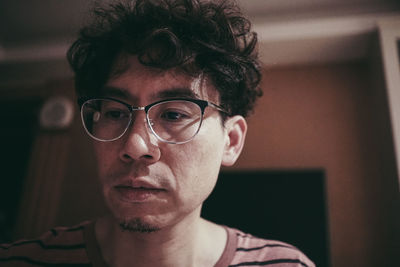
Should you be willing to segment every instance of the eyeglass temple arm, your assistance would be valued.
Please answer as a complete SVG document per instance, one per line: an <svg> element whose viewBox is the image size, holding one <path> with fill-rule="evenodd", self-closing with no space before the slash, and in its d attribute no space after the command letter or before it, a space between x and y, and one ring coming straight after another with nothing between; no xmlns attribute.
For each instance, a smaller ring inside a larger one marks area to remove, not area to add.
<svg viewBox="0 0 400 267"><path fill-rule="evenodd" d="M225 114L229 115L228 111L227 111L222 107L211 102L208 102L208 105L216 109L221 112L225 113Z"/></svg>

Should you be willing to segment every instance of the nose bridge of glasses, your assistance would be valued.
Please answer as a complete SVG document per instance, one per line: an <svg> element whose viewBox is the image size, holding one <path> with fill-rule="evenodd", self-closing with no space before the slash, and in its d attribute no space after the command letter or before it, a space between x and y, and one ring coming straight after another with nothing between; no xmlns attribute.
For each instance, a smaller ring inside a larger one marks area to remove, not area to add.
<svg viewBox="0 0 400 267"><path fill-rule="evenodd" d="M130 107L132 111L136 111L145 110L145 107L140 107L142 106L137 107L133 106L130 106Z"/></svg>
<svg viewBox="0 0 400 267"><path fill-rule="evenodd" d="M137 111L146 111L145 108L145 107L138 106L138 107L133 106L129 106L129 108L131 115L131 124L135 122L137 117L138 117L138 113L135 112Z"/></svg>
<svg viewBox="0 0 400 267"><path fill-rule="evenodd" d="M134 128L138 127L137 122L139 122L140 126L139 126L140 128L143 123L145 125L147 130L152 130L148 128L151 125L147 125L152 122L148 121L146 111L146 107L144 106L134 107L136 106L130 106L131 114L131 118L130 125L127 127L131 128L130 130L131 132L133 127ZM143 120L138 121L137 118L140 117L139 113L136 113L135 115L135 111L144 111L146 112L142 115L144 116ZM136 131L138 130L133 130Z"/></svg>
<svg viewBox="0 0 400 267"><path fill-rule="evenodd" d="M146 112L144 114L144 118L143 122L147 124L148 123L150 123L150 121L148 121L147 109L146 106L142 106L134 107L136 106L131 106L131 111L132 119L131 124L133 124L136 120L136 119L138 116L138 114L133 113L136 111L142 111Z"/></svg>

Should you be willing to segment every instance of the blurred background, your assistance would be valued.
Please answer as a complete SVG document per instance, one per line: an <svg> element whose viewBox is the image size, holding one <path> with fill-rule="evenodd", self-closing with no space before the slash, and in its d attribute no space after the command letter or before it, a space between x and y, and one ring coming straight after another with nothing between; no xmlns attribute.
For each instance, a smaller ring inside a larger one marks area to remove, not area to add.
<svg viewBox="0 0 400 267"><path fill-rule="evenodd" d="M320 266L400 266L400 211L399 188L400 142L400 2L395 0L240 0L240 4L248 15L259 35L259 50L263 64L263 83L264 94L249 121L248 137L242 156L234 167L223 170L215 192L205 206L203 215L216 221L270 237L293 243L302 249ZM96 170L89 138L85 134L81 126L74 94L72 75L65 59L65 53L81 26L89 20L88 11L95 1L65 0L0 0L0 116L1 120L0 243L24 237L34 237L54 226L75 224L102 214L105 210L96 181ZM220 213L230 202L223 202L240 194L243 205L236 203L232 212ZM257 220L257 225L248 222L254 215ZM238 193L236 189L244 185L247 189Z"/></svg>

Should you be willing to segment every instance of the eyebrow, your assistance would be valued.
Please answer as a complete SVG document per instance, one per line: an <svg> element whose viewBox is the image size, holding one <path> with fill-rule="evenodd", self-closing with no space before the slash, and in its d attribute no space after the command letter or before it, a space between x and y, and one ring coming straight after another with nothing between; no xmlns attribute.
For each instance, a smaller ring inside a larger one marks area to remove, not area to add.
<svg viewBox="0 0 400 267"><path fill-rule="evenodd" d="M199 99L199 95L189 88L181 87L174 87L172 88L168 88L155 93L150 95L151 100L160 100L170 98L175 98L179 97L186 98L192 98ZM100 92L101 96L113 97L125 99L135 102L139 98L131 94L126 90L119 88L111 86L104 86Z"/></svg>
<svg viewBox="0 0 400 267"><path fill-rule="evenodd" d="M115 87L111 86L104 86L100 91L100 96L105 97L114 97L126 99L134 100L137 98L135 97L127 92L127 91L120 88Z"/></svg>
<svg viewBox="0 0 400 267"><path fill-rule="evenodd" d="M153 98L158 99L172 98L177 97L197 98L199 98L199 96L192 90L191 89L182 87L183 88L171 88L164 90L158 92L150 96Z"/></svg>

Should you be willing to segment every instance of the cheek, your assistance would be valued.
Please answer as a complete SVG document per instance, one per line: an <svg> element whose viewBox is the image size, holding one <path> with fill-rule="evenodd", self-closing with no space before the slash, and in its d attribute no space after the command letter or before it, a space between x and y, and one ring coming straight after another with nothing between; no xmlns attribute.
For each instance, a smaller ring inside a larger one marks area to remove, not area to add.
<svg viewBox="0 0 400 267"><path fill-rule="evenodd" d="M107 174L110 170L116 160L118 160L118 152L115 147L116 146L111 146L106 143L102 143L98 142L94 144L94 154L97 166L98 174L101 181L104 181Z"/></svg>
<svg viewBox="0 0 400 267"><path fill-rule="evenodd" d="M97 164L98 169L100 173L102 173L102 169L106 166L104 166L107 162L107 160L104 160L107 158L108 154L108 152L106 155L106 151L107 151L103 145L99 144L94 144L94 151L95 157Z"/></svg>
<svg viewBox="0 0 400 267"><path fill-rule="evenodd" d="M199 204L205 200L211 192L215 185L218 175L221 163L222 150L217 146L204 141L199 144L193 140L193 142L189 148L181 149L177 157L178 161L175 162L177 167L174 174L177 180L177 186L178 194L182 197L181 201L195 204Z"/></svg>

